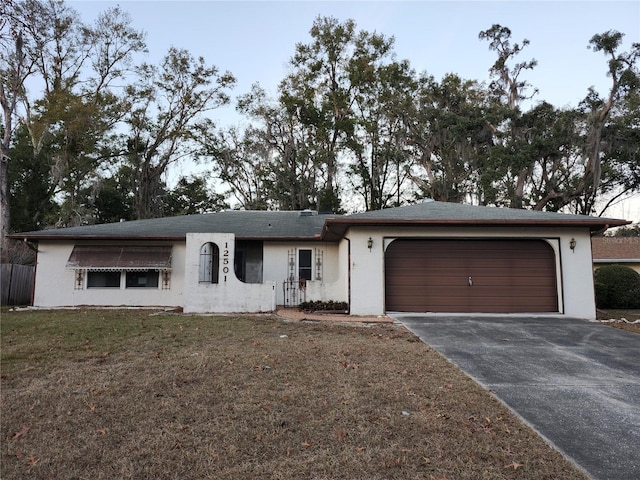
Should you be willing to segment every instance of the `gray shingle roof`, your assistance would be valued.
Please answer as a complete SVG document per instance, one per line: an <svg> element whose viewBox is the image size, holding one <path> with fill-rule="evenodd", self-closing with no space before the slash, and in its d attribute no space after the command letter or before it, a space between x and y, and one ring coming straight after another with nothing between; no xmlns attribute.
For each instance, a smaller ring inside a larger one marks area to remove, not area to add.
<svg viewBox="0 0 640 480"><path fill-rule="evenodd" d="M11 238L44 239L95 239L99 238L142 239L185 239L187 233L233 233L241 239L317 239L321 233L324 222L331 215L319 215L314 212L286 211L226 211L216 213L170 217L74 227L13 234Z"/></svg>
<svg viewBox="0 0 640 480"><path fill-rule="evenodd" d="M625 220L548 212L471 205L432 201L427 201L422 203L406 206L362 213L327 220L322 236L328 239L336 239L341 237L350 226L358 225L365 226L415 226L419 225L474 226L579 226L589 227L593 231L599 230L607 226L618 226L631 223Z"/></svg>
<svg viewBox="0 0 640 480"><path fill-rule="evenodd" d="M540 221L545 220L566 222L592 220L603 220L597 217L578 215L517 209L492 207L433 201L427 201L412 205L354 214L343 218L354 220L366 219L371 220L453 220L466 221L489 220L501 220L512 221L529 220Z"/></svg>
<svg viewBox="0 0 640 480"><path fill-rule="evenodd" d="M320 238L330 241L336 241L353 225L381 226L436 225L569 226L585 226L594 231L607 226L618 226L630 223L624 220L547 212L468 205L431 201L412 205L344 216L318 214L314 212L286 211L226 211L218 213L172 217L28 232L10 235L11 238L36 240L43 239L184 239L187 233L233 233L240 239L284 239L311 240Z"/></svg>

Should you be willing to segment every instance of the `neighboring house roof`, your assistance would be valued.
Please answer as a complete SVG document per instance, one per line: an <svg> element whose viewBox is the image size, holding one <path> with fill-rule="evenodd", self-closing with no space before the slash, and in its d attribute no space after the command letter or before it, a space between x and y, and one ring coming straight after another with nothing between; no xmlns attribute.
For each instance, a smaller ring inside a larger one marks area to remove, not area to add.
<svg viewBox="0 0 640 480"><path fill-rule="evenodd" d="M594 263L640 263L640 237L592 237L592 254Z"/></svg>
<svg viewBox="0 0 640 480"><path fill-rule="evenodd" d="M350 226L415 226L420 225L501 226L582 226L597 231L608 227L625 225L631 222L624 220L503 208L465 205L443 202L430 201L413 205L343 216L320 214L308 211L226 211L218 213L133 221L11 234L9 238L24 239L35 241L46 239L151 239L155 240L184 239L187 233L234 233L238 239L301 240L314 240L338 241Z"/></svg>

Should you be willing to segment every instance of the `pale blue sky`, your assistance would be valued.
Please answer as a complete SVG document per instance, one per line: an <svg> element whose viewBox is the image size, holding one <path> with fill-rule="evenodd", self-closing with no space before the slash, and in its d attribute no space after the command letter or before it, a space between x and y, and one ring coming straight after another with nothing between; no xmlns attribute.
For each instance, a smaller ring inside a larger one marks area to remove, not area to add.
<svg viewBox="0 0 640 480"><path fill-rule="evenodd" d="M159 60L170 46L185 48L223 70L230 70L239 80L233 95L245 93L253 82L258 82L271 93L286 73L286 63L294 52L296 42L309 42L309 30L316 16L333 16L341 20L354 19L359 28L396 37L395 50L399 59L408 59L416 70L428 72L438 78L450 72L472 79L487 80L489 68L495 60L495 54L489 51L487 42L478 40L478 33L498 23L511 29L513 41L530 40L530 44L521 56L521 60L538 59L539 65L526 75L527 80L540 90L539 98L558 106L575 105L586 95L588 87L593 85L601 92L606 92L608 85L605 56L587 49L589 39L595 34L614 29L624 33L626 50L634 42L640 42L640 1L326 1L122 1L85 0L69 2L86 21L94 19L100 10L118 4L131 15L135 27L148 33L149 61Z"/></svg>
<svg viewBox="0 0 640 480"><path fill-rule="evenodd" d="M531 42L520 57L520 62L534 58L540 63L533 71L527 72L525 78L540 92L535 101L545 100L557 106L576 106L592 85L602 94L606 94L610 83L606 75L606 58L601 52L595 53L587 48L590 38L595 34L616 30L624 33L624 51L640 39L640 1L480 1L211 1L68 0L87 23L104 9L118 4L132 16L134 26L146 32L149 51L146 61L158 62L170 46L186 49L222 70L229 70L238 78L238 84L231 94L233 98L248 91L252 83L258 82L274 96L277 85L287 72L287 61L293 55L296 42L310 42L309 31L317 15L355 20L358 28L395 37L395 51L398 59L408 59L416 71L425 71L439 79L446 73L456 73L466 79L489 80L488 70L495 60L495 54L489 51L487 42L478 40L478 33L497 23L512 29L512 41L519 42L525 38ZM241 120L230 107L214 111L212 117L221 125L237 123ZM609 213L638 221L640 217L640 202L636 201Z"/></svg>

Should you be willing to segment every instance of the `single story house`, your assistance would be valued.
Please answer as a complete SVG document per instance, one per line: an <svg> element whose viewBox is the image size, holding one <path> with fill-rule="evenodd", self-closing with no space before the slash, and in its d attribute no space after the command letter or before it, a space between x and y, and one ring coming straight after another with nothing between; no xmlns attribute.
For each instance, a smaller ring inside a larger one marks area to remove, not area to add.
<svg viewBox="0 0 640 480"><path fill-rule="evenodd" d="M153 219L11 234L11 238L38 244L34 305L38 307L81 306L147 306L182 307L185 312L272 312L278 305L293 306L304 300L347 301L351 315L381 315L387 312L440 312L543 313L588 318L595 317L590 236L611 227L628 224L626 220L428 201L413 205L342 216L305 211L225 211L217 213Z"/></svg>
<svg viewBox="0 0 640 480"><path fill-rule="evenodd" d="M626 266L634 270L640 274L640 237L620 237L598 236L592 238L592 245L593 265L594 269L606 265L618 264Z"/></svg>

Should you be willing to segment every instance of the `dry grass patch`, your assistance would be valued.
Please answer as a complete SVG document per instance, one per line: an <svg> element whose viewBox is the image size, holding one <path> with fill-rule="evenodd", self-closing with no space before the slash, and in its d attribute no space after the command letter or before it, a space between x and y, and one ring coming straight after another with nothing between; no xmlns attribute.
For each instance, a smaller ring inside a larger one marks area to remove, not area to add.
<svg viewBox="0 0 640 480"><path fill-rule="evenodd" d="M608 320L603 324L635 333L640 333L640 323L628 323L631 322L635 322L640 320L640 310L597 310L597 318L600 320Z"/></svg>
<svg viewBox="0 0 640 480"><path fill-rule="evenodd" d="M287 323L268 317L218 317L152 316L142 311L6 312L2 317L2 479L47 478L278 479L283 478L335 479L582 479L586 478L479 386L400 326L387 325L365 328L338 325Z"/></svg>

